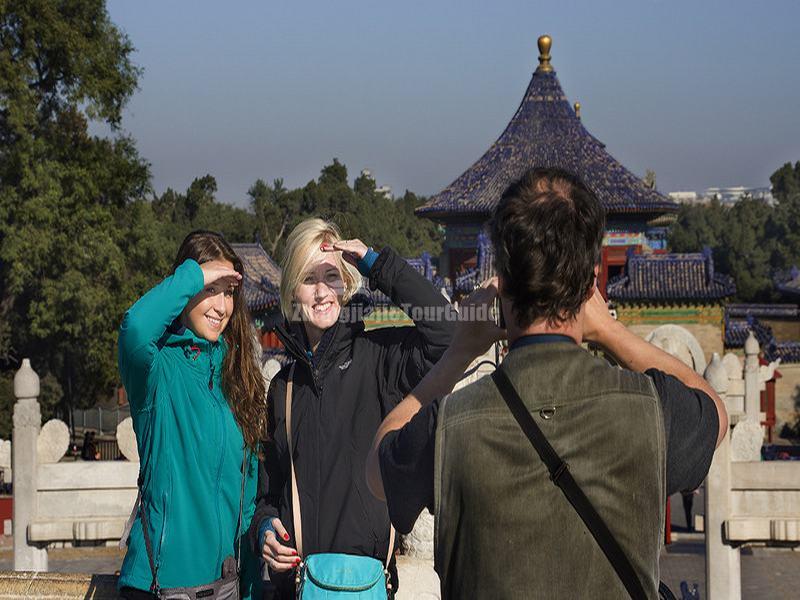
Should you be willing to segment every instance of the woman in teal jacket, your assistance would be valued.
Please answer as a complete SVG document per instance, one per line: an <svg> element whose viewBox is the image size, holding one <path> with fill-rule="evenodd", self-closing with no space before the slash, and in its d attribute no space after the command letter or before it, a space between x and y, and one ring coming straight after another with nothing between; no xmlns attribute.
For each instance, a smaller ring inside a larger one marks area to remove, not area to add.
<svg viewBox="0 0 800 600"><path fill-rule="evenodd" d="M265 429L265 388L256 357L255 337L240 285L243 269L241 261L220 235L199 230L188 235L179 249L172 274L140 298L125 314L119 333L119 369L129 399L140 458L141 503L132 526L119 581L120 590L126 598L151 598L158 589L206 585L221 577L223 561L241 551L241 597L260 597L259 561L242 541L254 513L259 437ZM239 524L240 500L244 510Z"/></svg>

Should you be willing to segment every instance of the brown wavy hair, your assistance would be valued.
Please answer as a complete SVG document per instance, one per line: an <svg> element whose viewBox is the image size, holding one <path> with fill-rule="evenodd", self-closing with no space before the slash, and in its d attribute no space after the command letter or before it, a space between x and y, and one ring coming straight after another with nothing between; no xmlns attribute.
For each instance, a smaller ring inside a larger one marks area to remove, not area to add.
<svg viewBox="0 0 800 600"><path fill-rule="evenodd" d="M223 391L243 435L246 446L255 452L259 453L259 441L266 433L266 397L264 380L259 367L257 339L249 311L244 300L243 285L234 288L234 309L222 336L228 348L223 362L222 383ZM215 260L226 260L233 264L235 270L245 278L242 261L219 233L198 229L188 234L180 246L173 267L173 271L189 257L200 264Z"/></svg>

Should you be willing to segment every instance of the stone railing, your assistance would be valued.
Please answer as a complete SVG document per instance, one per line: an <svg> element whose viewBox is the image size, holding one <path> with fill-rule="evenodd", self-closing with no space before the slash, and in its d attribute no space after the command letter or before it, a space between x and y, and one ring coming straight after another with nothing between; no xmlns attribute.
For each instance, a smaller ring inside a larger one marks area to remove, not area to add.
<svg viewBox="0 0 800 600"><path fill-rule="evenodd" d="M752 337L745 346L746 356L743 366L735 355L715 356L705 370L706 378L725 400L733 429L717 450L706 483L706 505L705 512L707 597L711 600L741 598L739 546L746 544L800 544L800 462L760 462L760 450L763 437L759 400L764 382L772 377L776 365L758 367L758 343ZM134 461L57 463L66 450L70 438L63 423L51 421L42 426L38 402L39 382L27 359L15 377L14 442L11 451L14 471L18 474L34 473L32 477L17 476L14 487L14 569L20 571L47 571L47 545L55 541L118 540L135 498L138 458L130 421L121 422L118 436L123 453ZM397 600L432 600L440 597L438 578L433 569L433 517L425 512L404 542L405 555L398 562L402 583ZM22 573L17 576L0 573L0 586L56 585L40 576ZM61 583L87 591L101 582L88 575ZM460 387L493 370L494 352L490 351L483 366L461 383ZM703 362L689 351L684 360L696 368ZM106 580L99 587L109 587Z"/></svg>
<svg viewBox="0 0 800 600"><path fill-rule="evenodd" d="M721 359L715 354L705 373L706 378L726 403L732 429L717 449L705 484L706 597L712 600L739 600L741 596L740 546L750 544L773 545L800 545L800 462L761 462L761 449L763 441L762 414L760 410L760 393L766 381L772 378L777 363L759 367L759 346L752 332L745 345L744 366L738 357L730 353Z"/></svg>
<svg viewBox="0 0 800 600"><path fill-rule="evenodd" d="M73 543L87 540L102 541L119 540L137 494L138 459L131 421L127 419L118 425L117 436L120 450L130 461L97 461L59 462L69 447L70 435L66 424L58 420L50 420L42 426L40 408L38 403L39 379L29 362L26 358L14 379L14 392L17 399L13 416L13 442L11 446L12 471L15 475L13 489L13 542L15 571L48 571L47 547L55 543Z"/></svg>

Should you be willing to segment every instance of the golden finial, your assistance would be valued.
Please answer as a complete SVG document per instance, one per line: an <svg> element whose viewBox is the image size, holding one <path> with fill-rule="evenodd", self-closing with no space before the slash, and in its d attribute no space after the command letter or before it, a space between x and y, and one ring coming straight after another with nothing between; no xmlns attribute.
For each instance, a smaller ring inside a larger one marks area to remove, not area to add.
<svg viewBox="0 0 800 600"><path fill-rule="evenodd" d="M543 35L538 38L538 46L540 54L538 58L540 64L536 71L545 72L551 72L553 69L550 63L550 49L553 41L549 35Z"/></svg>
<svg viewBox="0 0 800 600"><path fill-rule="evenodd" d="M577 118L580 119L581 115L580 113L581 109L581 105L580 102L575 102L574 105L574 110Z"/></svg>

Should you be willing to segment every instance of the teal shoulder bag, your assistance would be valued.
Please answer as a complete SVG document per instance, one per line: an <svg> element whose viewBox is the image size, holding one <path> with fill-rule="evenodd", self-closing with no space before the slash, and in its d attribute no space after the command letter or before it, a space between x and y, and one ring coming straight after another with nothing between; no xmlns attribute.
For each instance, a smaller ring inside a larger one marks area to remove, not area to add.
<svg viewBox="0 0 800 600"><path fill-rule="evenodd" d="M290 460L293 521L296 549L302 561L298 567L295 581L298 600L333 600L338 598L350 600L386 600L393 596L389 577L388 566L393 553L395 538L395 530L391 525L388 551L385 564L372 557L335 553L318 553L304 556L302 548L302 527L300 513L300 505L295 468L293 460L291 426L293 380L295 363L290 368L286 389L285 406L285 421L288 449Z"/></svg>

